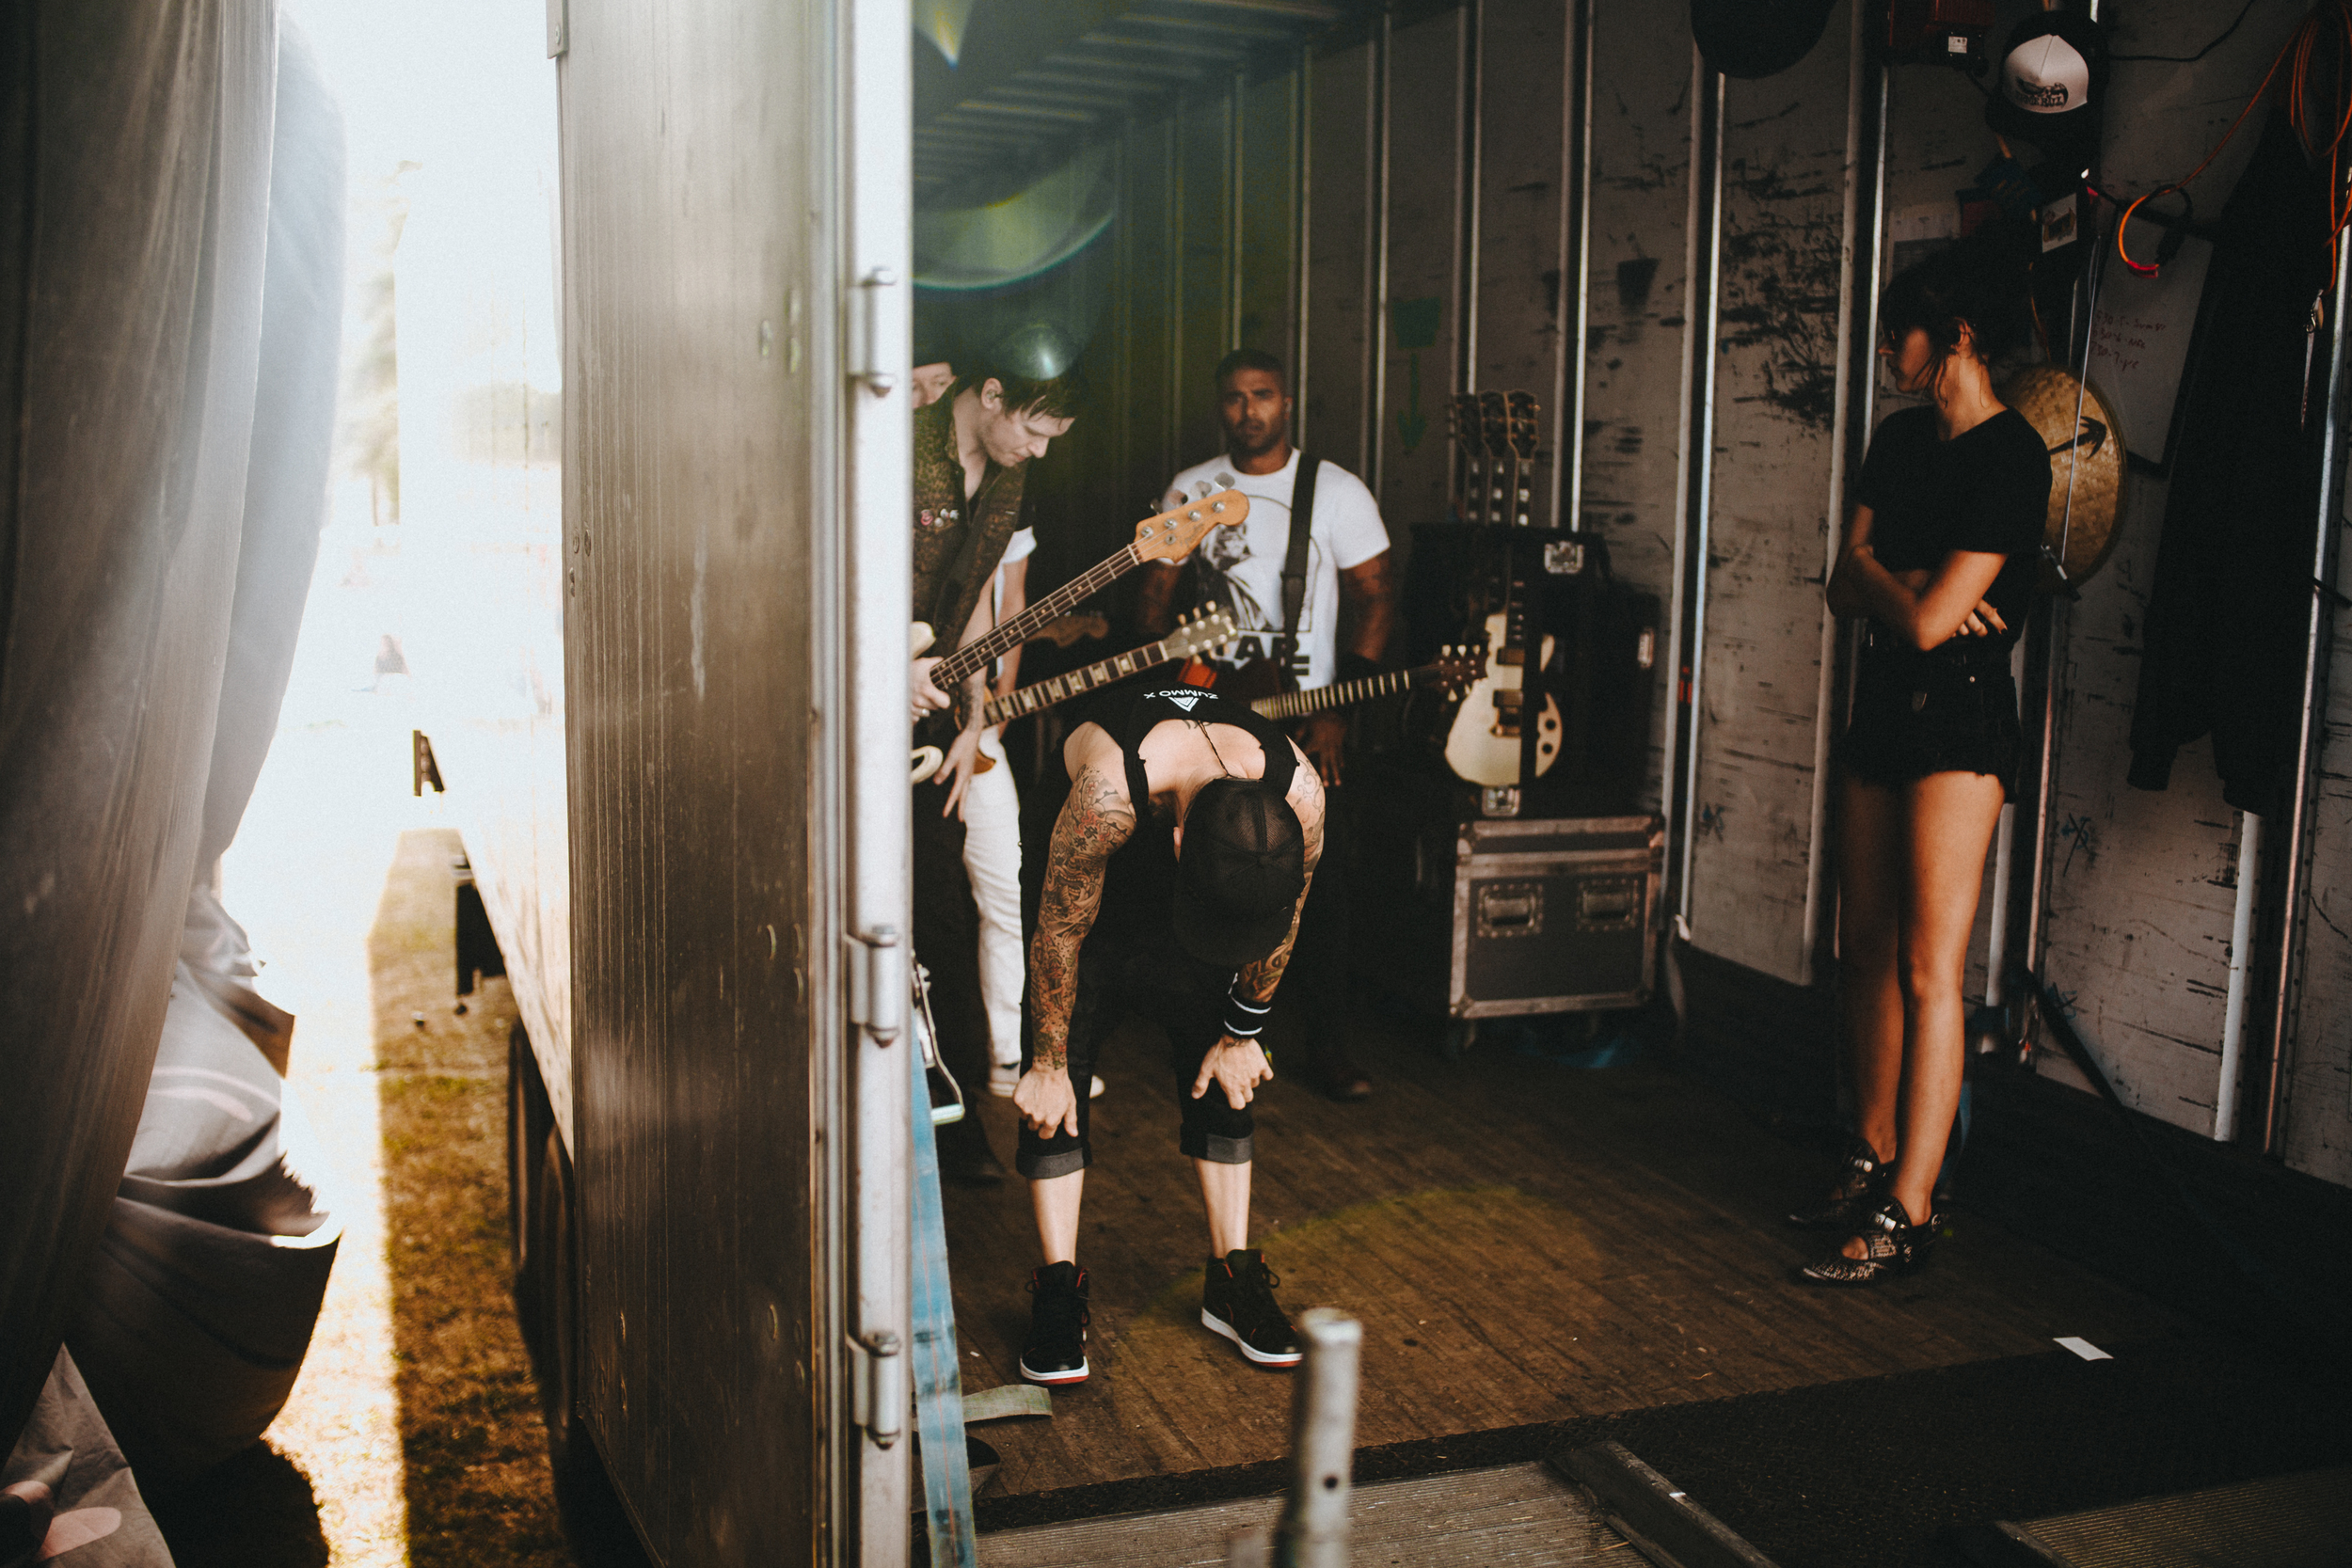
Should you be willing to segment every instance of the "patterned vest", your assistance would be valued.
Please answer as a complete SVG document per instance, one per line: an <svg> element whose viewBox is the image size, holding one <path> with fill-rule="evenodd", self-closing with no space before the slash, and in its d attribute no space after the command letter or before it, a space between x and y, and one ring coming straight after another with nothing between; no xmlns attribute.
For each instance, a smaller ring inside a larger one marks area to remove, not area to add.
<svg viewBox="0 0 2352 1568"><path fill-rule="evenodd" d="M913 618L931 625L936 641L927 652L934 657L950 653L960 644L962 633L1017 525L1026 465L1006 469L990 461L977 494L967 502L963 494L964 471L956 454L952 398L942 398L914 414L914 461Z"/></svg>

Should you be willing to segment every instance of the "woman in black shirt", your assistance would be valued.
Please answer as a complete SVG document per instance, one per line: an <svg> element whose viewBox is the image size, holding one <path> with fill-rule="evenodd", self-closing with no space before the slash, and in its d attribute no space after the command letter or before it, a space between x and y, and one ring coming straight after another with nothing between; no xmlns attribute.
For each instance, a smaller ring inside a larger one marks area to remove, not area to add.
<svg viewBox="0 0 2352 1568"><path fill-rule="evenodd" d="M1842 1247L1802 1271L1815 1284L1866 1285L1922 1264L1934 1228L1931 1196L1958 1105L1965 1050L1964 973L1983 867L2022 746L2009 657L2032 591L2051 478L2045 444L2027 421L1994 397L1987 363L2024 324L2024 280L1988 251L1969 245L1944 252L1897 277L1882 301L1883 354L1898 388L1933 401L1889 416L1872 438L1844 547L1826 591L1834 613L1866 619L1851 723L1841 746L1839 931L1842 1012L1858 1114L1858 1140L1827 1202L1791 1221L1846 1234Z"/></svg>

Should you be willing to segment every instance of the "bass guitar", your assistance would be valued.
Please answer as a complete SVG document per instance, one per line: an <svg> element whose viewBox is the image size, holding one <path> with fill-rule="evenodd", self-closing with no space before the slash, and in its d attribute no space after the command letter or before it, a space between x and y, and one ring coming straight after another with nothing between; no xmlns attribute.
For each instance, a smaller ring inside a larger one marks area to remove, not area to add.
<svg viewBox="0 0 2352 1568"><path fill-rule="evenodd" d="M979 637L939 660L930 675L936 689L955 699L953 723L961 728L963 682L1005 653L1039 635L1047 626L1073 610L1083 600L1149 561L1179 562L1191 553L1213 528L1240 526L1249 515L1249 499L1236 489L1201 495L1200 499L1146 518L1136 527L1135 541ZM919 621L913 626L912 647L917 657L935 641L932 628ZM912 765L922 768L925 747L913 751ZM939 715L928 721L935 730L947 716Z"/></svg>
<svg viewBox="0 0 2352 1568"><path fill-rule="evenodd" d="M1204 609L1195 620L1181 619L1168 636L1127 652L991 699L983 709L984 723L992 726L1031 715L1136 673L1170 661L1190 658L1229 642L1239 633L1227 609ZM915 749L912 782L920 784L934 773L945 755L940 746L927 745ZM992 761L984 753L977 761L976 771L985 771Z"/></svg>

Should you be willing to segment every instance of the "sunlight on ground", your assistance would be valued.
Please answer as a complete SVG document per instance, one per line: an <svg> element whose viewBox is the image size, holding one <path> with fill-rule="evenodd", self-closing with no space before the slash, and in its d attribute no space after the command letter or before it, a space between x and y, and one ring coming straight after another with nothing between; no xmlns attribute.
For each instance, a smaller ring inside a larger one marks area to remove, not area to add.
<svg viewBox="0 0 2352 1568"><path fill-rule="evenodd" d="M327 1154L344 1236L310 1352L291 1399L265 1439L310 1476L335 1565L399 1565L407 1561L403 1463L393 1390L394 1351L384 1227L383 1170L366 942L401 830L427 823L431 809L409 797L409 728L405 697L373 673L373 655L386 609L352 568L369 542L329 528L278 734L237 840L223 863L224 899L267 963L257 987L298 1017L288 1080Z"/></svg>

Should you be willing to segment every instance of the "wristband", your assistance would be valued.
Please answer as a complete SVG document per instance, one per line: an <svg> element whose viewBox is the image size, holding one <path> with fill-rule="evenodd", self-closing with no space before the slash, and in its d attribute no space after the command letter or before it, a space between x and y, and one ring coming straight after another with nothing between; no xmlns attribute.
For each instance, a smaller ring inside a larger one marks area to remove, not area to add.
<svg viewBox="0 0 2352 1568"><path fill-rule="evenodd" d="M1271 1006L1270 1000L1263 1004L1253 1004L1240 997L1236 990L1230 990L1225 1005L1223 1028L1226 1035L1238 1039L1256 1039L1261 1033Z"/></svg>

